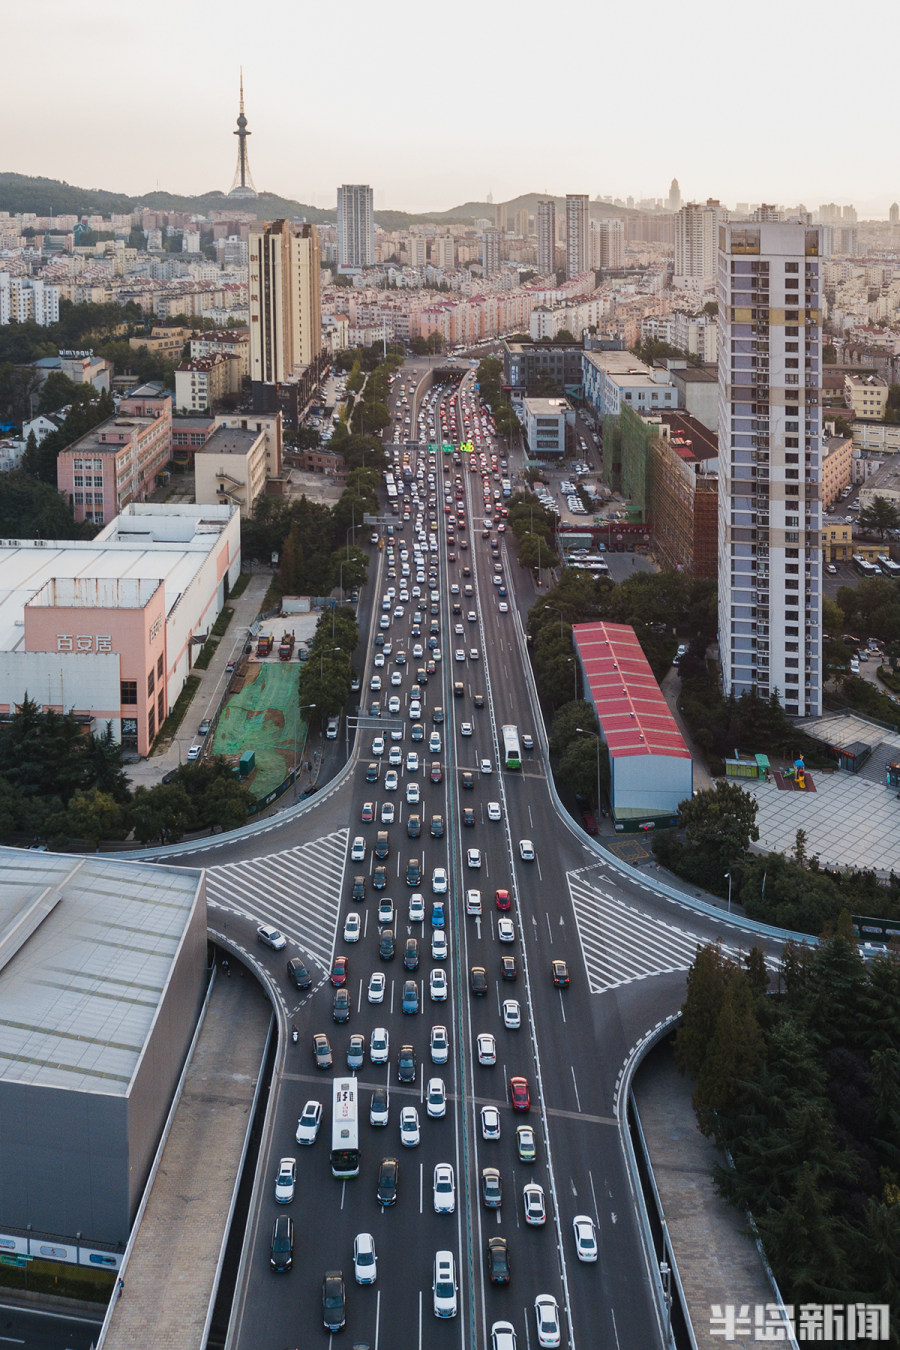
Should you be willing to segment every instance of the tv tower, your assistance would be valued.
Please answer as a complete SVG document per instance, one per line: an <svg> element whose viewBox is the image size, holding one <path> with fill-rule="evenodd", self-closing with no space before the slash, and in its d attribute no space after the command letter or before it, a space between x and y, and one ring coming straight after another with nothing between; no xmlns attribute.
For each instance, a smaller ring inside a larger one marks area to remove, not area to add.
<svg viewBox="0 0 900 1350"><path fill-rule="evenodd" d="M242 67L240 77L240 109L237 121L237 129L234 133L239 139L238 158L234 177L228 197L233 199L240 198L250 199L258 196L250 171L247 144L247 138L251 134L247 128L247 120L244 110Z"/></svg>

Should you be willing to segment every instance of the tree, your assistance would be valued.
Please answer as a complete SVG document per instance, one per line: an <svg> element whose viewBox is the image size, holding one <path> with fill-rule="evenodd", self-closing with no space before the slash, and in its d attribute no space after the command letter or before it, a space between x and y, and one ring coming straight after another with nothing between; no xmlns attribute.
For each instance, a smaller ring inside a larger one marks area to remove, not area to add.
<svg viewBox="0 0 900 1350"><path fill-rule="evenodd" d="M135 793L131 809L131 816L135 837L141 844L178 842L189 827L192 814L190 798L181 783L159 784L152 788L139 787Z"/></svg>
<svg viewBox="0 0 900 1350"><path fill-rule="evenodd" d="M51 371L41 387L38 405L38 413L45 414L55 412L73 402L78 391L84 389L90 390L92 398L96 398L96 393L90 385L77 384L61 371Z"/></svg>
<svg viewBox="0 0 900 1350"><path fill-rule="evenodd" d="M688 847L704 856L709 867L727 871L747 853L750 842L758 840L759 831L755 823L758 807L757 801L737 785L719 780L713 788L700 791L696 796L687 799L680 804L678 822L685 834Z"/></svg>
<svg viewBox="0 0 900 1350"><path fill-rule="evenodd" d="M82 839L96 850L100 841L121 838L125 816L122 805L111 795L95 787L87 791L74 793L63 818L65 836L74 839Z"/></svg>
<svg viewBox="0 0 900 1350"><path fill-rule="evenodd" d="M858 522L861 529L867 532L877 532L883 542L887 530L900 528L900 508L892 501L880 495L874 495L870 505L860 510L858 518Z"/></svg>

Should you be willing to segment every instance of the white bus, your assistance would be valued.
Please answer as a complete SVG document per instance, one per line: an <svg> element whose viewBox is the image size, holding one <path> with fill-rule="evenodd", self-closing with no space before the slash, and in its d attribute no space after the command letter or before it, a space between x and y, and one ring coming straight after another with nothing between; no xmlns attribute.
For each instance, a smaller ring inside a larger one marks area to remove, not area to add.
<svg viewBox="0 0 900 1350"><path fill-rule="evenodd" d="M360 1162L358 1139L358 1085L356 1077L339 1077L333 1081L333 1095L331 1165L333 1176L340 1179L352 1178L359 1174Z"/></svg>
<svg viewBox="0 0 900 1350"><path fill-rule="evenodd" d="M513 725L503 725L502 730L503 751L504 763L507 770L519 770L521 766L521 753L517 727Z"/></svg>

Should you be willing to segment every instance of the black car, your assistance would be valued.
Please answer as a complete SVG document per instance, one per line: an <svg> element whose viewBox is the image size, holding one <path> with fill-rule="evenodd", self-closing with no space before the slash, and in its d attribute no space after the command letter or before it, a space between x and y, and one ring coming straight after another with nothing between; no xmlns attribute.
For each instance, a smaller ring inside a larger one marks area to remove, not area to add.
<svg viewBox="0 0 900 1350"><path fill-rule="evenodd" d="M345 1287L341 1271L329 1271L324 1275L322 1290L322 1299L323 1321L325 1328L333 1332L341 1329L345 1326L346 1315Z"/></svg>
<svg viewBox="0 0 900 1350"><path fill-rule="evenodd" d="M410 1045L402 1045L398 1054L397 1067L398 1081L402 1083L411 1083L416 1081L417 1063L414 1048Z"/></svg>
<svg viewBox="0 0 900 1350"><path fill-rule="evenodd" d="M389 928L384 928L381 933L379 944L379 955L382 960L392 960L395 954L395 947L394 934L393 930Z"/></svg>
<svg viewBox="0 0 900 1350"><path fill-rule="evenodd" d="M383 1158L379 1167L376 1196L379 1203L386 1207L391 1206L396 1202L398 1185L399 1169L399 1161L394 1158Z"/></svg>
<svg viewBox="0 0 900 1350"><path fill-rule="evenodd" d="M473 996L481 997L486 995L488 991L488 983L486 971L484 967L476 966L471 968L470 973L470 985Z"/></svg>
<svg viewBox="0 0 900 1350"><path fill-rule="evenodd" d="M352 901L365 901L366 895L366 883L364 875L358 874L353 877L351 896Z"/></svg>
<svg viewBox="0 0 900 1350"><path fill-rule="evenodd" d="M386 867L382 864L375 867L373 873L373 888L376 890L383 890L386 886Z"/></svg>
<svg viewBox="0 0 900 1350"><path fill-rule="evenodd" d="M272 1235L270 1253L270 1266L277 1271L284 1271L290 1269L292 1265L294 1234L293 1222L290 1216L285 1213L277 1217L275 1221Z"/></svg>
<svg viewBox="0 0 900 1350"><path fill-rule="evenodd" d="M287 972L290 979L294 985L298 990L305 990L310 988L311 984L311 978L307 969L300 958L296 957L288 961L287 966Z"/></svg>
<svg viewBox="0 0 900 1350"><path fill-rule="evenodd" d="M501 973L502 979L509 981L513 981L517 980L517 970L515 957L512 955L505 955L501 957Z"/></svg>
<svg viewBox="0 0 900 1350"><path fill-rule="evenodd" d="M335 990L333 1001L333 1020L337 1023L343 1023L348 1021L350 1017L350 993L347 988L343 987Z"/></svg>
<svg viewBox="0 0 900 1350"><path fill-rule="evenodd" d="M470 807L464 807L462 814L462 823L464 827L474 827L476 822L474 808Z"/></svg>
<svg viewBox="0 0 900 1350"><path fill-rule="evenodd" d="M477 708L483 708L485 703L484 695L481 693L475 693L473 697L474 706Z"/></svg>
<svg viewBox="0 0 900 1350"><path fill-rule="evenodd" d="M421 870L419 862L415 857L408 860L406 872L406 884L413 887L418 886L421 881Z"/></svg>
<svg viewBox="0 0 900 1350"><path fill-rule="evenodd" d="M474 774L470 771L463 771L461 778L461 785L463 789L470 790L474 789Z"/></svg>
<svg viewBox="0 0 900 1350"><path fill-rule="evenodd" d="M486 1254L487 1271L491 1283L498 1284L509 1284L510 1276L509 1249L507 1240L501 1236L495 1236L488 1239Z"/></svg>
<svg viewBox="0 0 900 1350"><path fill-rule="evenodd" d="M417 970L419 963L419 954L417 938L411 937L406 940L403 962L405 969L412 971Z"/></svg>
<svg viewBox="0 0 900 1350"><path fill-rule="evenodd" d="M437 813L432 816L430 830L431 837L436 838L442 838L444 835L444 822L441 814Z"/></svg>

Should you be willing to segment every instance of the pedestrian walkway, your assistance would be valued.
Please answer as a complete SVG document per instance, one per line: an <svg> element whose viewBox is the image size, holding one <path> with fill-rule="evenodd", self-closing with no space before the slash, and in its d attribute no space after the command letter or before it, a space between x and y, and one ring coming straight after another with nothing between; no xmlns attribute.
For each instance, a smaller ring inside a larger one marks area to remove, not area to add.
<svg viewBox="0 0 900 1350"><path fill-rule="evenodd" d="M706 767L704 759L695 742L678 706L681 690L681 682L678 668L674 666L665 675L660 686L674 720L692 757L693 767L693 785L695 790L709 789L714 786L714 781Z"/></svg>
<svg viewBox="0 0 900 1350"><path fill-rule="evenodd" d="M634 1093L659 1195L698 1347L702 1350L720 1350L723 1335L714 1336L711 1320L713 1306L747 1306L752 1320L755 1308L774 1302L774 1294L755 1240L749 1234L745 1216L722 1200L715 1187L712 1173L716 1164L725 1165L724 1155L699 1131L691 1102L692 1082L677 1073L668 1043L653 1050L636 1073Z"/></svg>
<svg viewBox="0 0 900 1350"><path fill-rule="evenodd" d="M205 1344L204 1329L215 1290L219 1264L241 1167L271 1016L271 1007L254 978L239 975L233 964L231 977L216 980L163 1154L124 1274L124 1287L112 1310L103 1350L199 1350Z"/></svg>

